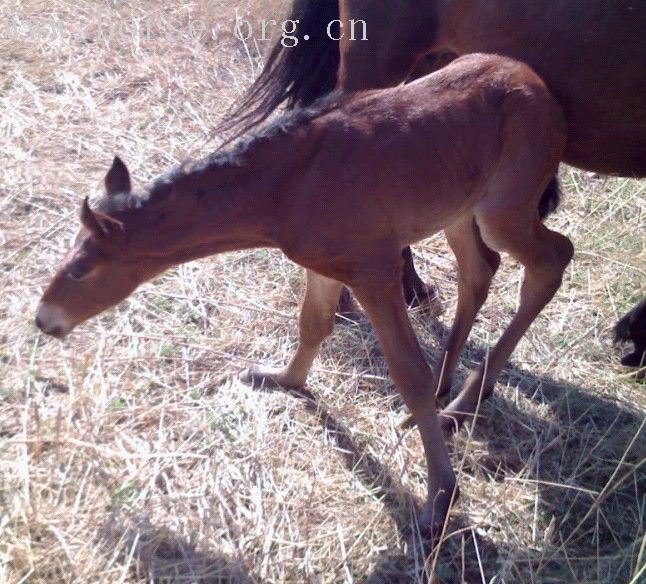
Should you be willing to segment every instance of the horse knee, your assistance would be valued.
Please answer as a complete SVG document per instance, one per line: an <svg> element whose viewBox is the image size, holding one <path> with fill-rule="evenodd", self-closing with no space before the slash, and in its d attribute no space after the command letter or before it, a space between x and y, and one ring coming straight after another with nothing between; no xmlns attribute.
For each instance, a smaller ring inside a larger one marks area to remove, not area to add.
<svg viewBox="0 0 646 584"><path fill-rule="evenodd" d="M557 287L560 286L564 272L571 260L574 254L574 247L572 243L568 238L557 232L548 231L550 239L551 248L544 258L540 267L544 271L551 275L554 283Z"/></svg>
<svg viewBox="0 0 646 584"><path fill-rule="evenodd" d="M473 304L473 309L478 310L484 303L487 299L492 281L497 269L492 267L491 263L488 260L480 263L479 269L470 271L462 270L459 276L459 284L458 291L463 295L462 302L466 300L465 296L470 299Z"/></svg>
<svg viewBox="0 0 646 584"><path fill-rule="evenodd" d="M574 254L574 247L571 241L565 236L559 233L552 231L548 231L552 240L552 243L557 260L557 264L564 270L570 262Z"/></svg>
<svg viewBox="0 0 646 584"><path fill-rule="evenodd" d="M486 251L484 255L485 260L488 264L491 270L491 278L492 280L499 268L501 263L501 258L500 254L486 247Z"/></svg>

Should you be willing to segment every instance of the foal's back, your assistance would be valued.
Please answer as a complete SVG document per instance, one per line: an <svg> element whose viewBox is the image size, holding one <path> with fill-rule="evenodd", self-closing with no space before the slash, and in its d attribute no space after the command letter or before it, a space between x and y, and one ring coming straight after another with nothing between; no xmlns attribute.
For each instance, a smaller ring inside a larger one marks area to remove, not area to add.
<svg viewBox="0 0 646 584"><path fill-rule="evenodd" d="M309 155L299 198L305 198L308 217L300 218L310 237L320 224L326 227L323 236L338 240L361 229L369 239L371 232L390 232L397 235L403 245L428 237L474 209L490 189L507 188L510 172L518 178L518 190L528 189L532 192L518 192L519 203L536 209L546 181L554 175L565 144L565 123L561 109L538 76L527 66L507 58L491 55L470 55L459 59L444 69L410 84L390 89L366 92L350 98L333 111L315 120L304 135L305 141L317 142L316 155Z"/></svg>

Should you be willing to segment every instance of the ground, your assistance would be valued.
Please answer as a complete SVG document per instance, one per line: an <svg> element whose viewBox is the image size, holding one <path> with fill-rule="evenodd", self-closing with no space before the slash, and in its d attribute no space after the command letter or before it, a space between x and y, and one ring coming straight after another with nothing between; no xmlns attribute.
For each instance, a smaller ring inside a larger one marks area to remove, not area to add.
<svg viewBox="0 0 646 584"><path fill-rule="evenodd" d="M645 390L628 371L621 368L611 342L612 324L644 294L645 183L562 168L564 203L549 225L571 237L578 250L559 293L521 342L477 424L447 439L462 491L441 544L430 555L415 530L416 511L423 498L425 473L418 431L398 428L406 415L368 322L340 325L324 346L304 394L252 390L236 377L252 361L283 364L295 346L297 306L303 283L303 271L274 250L234 253L181 266L142 288L121 306L82 326L64 343L43 336L33 325L34 310L43 289L78 226L77 216L83 196L100 194L102 180L115 152L124 158L139 185L187 157L208 153L219 144L211 129L251 82L268 42L241 42L232 35L235 7L224 1L177 2L165 8L152 1L99 3L13 0L0 2L0 246L0 581L9 583L108 582L440 582L603 582L644 582L646 482ZM414 324L429 360L436 356L456 302L455 263L441 236L414 247L421 274L438 285L445 310L438 318L413 309ZM460 380L499 334L516 307L522 270L506 257L460 367ZM257 0L238 5L259 38L260 18L277 18L282 3ZM204 22L217 38L189 33L188 22ZM110 38L109 22L123 24Z"/></svg>

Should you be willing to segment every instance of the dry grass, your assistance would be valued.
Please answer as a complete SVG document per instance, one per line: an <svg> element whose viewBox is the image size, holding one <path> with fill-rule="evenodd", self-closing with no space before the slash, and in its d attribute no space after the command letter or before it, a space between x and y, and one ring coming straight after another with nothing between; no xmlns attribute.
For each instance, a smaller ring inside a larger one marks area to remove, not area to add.
<svg viewBox="0 0 646 584"><path fill-rule="evenodd" d="M32 325L33 310L49 275L74 232L80 197L97 192L113 153L123 154L137 180L148 180L185 156L202 154L215 146L208 131L253 77L254 57L228 33L234 8L223 1L180 3L165 9L150 1L116 4L121 17L154 13L176 23L206 17L222 28L219 40L166 37L109 44L96 36L96 3L2 1L0 16L59 20L74 38L0 38L0 126L3 137L0 171L0 312L0 582L417 582L433 571L437 582L643 582L645 552L644 389L620 368L609 341L611 324L644 292L644 182L596 177L564 168L565 205L551 222L575 241L578 252L560 292L517 349L479 425L448 440L463 492L438 553L429 557L410 527L424 491L424 469L417 431L401 434L396 427L404 414L369 326L340 327L326 344L311 376L309 397L254 391L238 382L235 374L251 360L283 363L294 347L296 309L302 281L301 270L273 251L229 254L175 269L144 288L117 309L83 326L64 344L43 337ZM436 353L456 300L453 260L440 237L416 248L421 272L440 284L447 312L438 320L414 313L415 325L429 358ZM516 304L521 273L507 260L461 364L461 376L507 322ZM258 0L250 7L257 17L276 13ZM113 2L103 9L115 17Z"/></svg>

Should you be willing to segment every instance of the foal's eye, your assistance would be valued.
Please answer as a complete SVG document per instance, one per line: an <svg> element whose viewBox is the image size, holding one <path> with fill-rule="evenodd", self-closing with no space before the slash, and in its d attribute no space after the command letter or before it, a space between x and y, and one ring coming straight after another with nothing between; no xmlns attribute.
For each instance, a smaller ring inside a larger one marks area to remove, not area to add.
<svg viewBox="0 0 646 584"><path fill-rule="evenodd" d="M72 265L67 268L66 273L67 277L71 280L76 281L80 281L87 277L91 271L91 267L87 265L77 264L79 265Z"/></svg>

